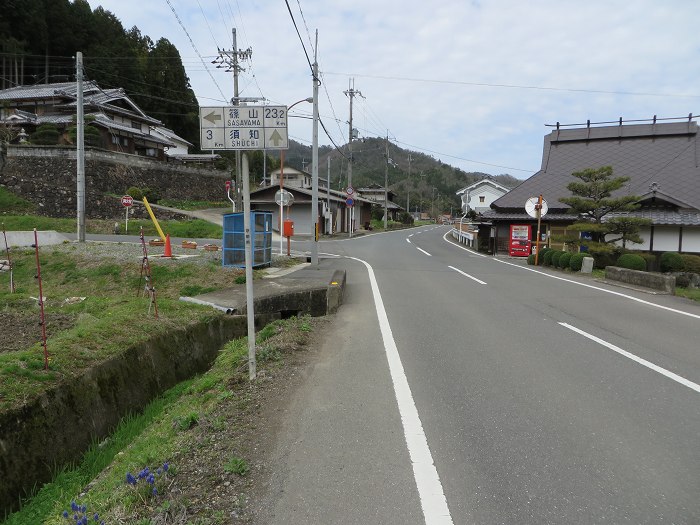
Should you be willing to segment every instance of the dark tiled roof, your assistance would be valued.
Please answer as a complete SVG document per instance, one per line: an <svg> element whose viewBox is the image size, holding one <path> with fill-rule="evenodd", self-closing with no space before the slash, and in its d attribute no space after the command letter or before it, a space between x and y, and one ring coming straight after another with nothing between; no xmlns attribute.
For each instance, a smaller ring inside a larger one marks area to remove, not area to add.
<svg viewBox="0 0 700 525"><path fill-rule="evenodd" d="M684 210L660 209L650 208L635 211L628 214L615 213L611 213L605 216L601 221L604 222L611 218L621 216L629 216L650 219L654 225L672 225L695 226L700 226L700 211L696 210Z"/></svg>
<svg viewBox="0 0 700 525"><path fill-rule="evenodd" d="M657 182L659 191L682 200L700 211L700 139L696 122L613 126L570 129L554 131L545 137L541 170L494 202L493 208L511 211L523 208L527 199L542 194L552 211L568 209L566 205L559 202L559 198L571 196L566 184L576 180L571 173L585 169L612 165L615 176L630 177L628 184L614 195L647 195L653 182Z"/></svg>

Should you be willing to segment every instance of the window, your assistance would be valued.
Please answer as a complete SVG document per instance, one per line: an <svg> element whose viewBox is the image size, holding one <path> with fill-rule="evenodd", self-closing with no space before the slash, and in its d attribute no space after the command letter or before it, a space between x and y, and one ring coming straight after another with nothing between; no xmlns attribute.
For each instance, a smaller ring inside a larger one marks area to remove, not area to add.
<svg viewBox="0 0 700 525"><path fill-rule="evenodd" d="M479 198L479 202L481 203L485 203L485 196L480 196Z"/></svg>

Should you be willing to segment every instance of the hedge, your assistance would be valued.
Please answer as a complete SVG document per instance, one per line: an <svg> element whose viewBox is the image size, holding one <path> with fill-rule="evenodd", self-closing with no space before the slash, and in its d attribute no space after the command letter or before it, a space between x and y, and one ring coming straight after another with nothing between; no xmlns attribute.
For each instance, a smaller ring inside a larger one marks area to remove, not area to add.
<svg viewBox="0 0 700 525"><path fill-rule="evenodd" d="M646 271L646 260L639 255L631 253L627 253L620 256L616 262L616 266L623 268L642 271Z"/></svg>
<svg viewBox="0 0 700 525"><path fill-rule="evenodd" d="M535 263L536 254L533 253L529 255L527 259L527 264L530 265L534 265Z"/></svg>
<svg viewBox="0 0 700 525"><path fill-rule="evenodd" d="M573 254L570 252L563 252L559 259L559 267L563 269L565 269L569 268L570 260Z"/></svg>
<svg viewBox="0 0 700 525"><path fill-rule="evenodd" d="M683 270L687 272L696 273L700 274L700 256L696 255L688 254L680 254L683 262Z"/></svg>
<svg viewBox="0 0 700 525"><path fill-rule="evenodd" d="M586 253L577 253L572 255L569 264L569 268L573 271L580 271L582 267L582 262L585 257L590 256Z"/></svg>
<svg viewBox="0 0 700 525"><path fill-rule="evenodd" d="M554 250L549 249L543 256L543 265L548 266L552 265L552 258L555 252L555 250Z"/></svg>
<svg viewBox="0 0 700 525"><path fill-rule="evenodd" d="M551 260L551 263L553 267L558 268L559 266L559 261L561 256L564 252L561 250L555 250L553 253Z"/></svg>
<svg viewBox="0 0 700 525"><path fill-rule="evenodd" d="M541 265L545 265L544 260L546 253L552 250L552 249L548 247L545 247L540 249L538 260L538 264Z"/></svg>
<svg viewBox="0 0 700 525"><path fill-rule="evenodd" d="M679 253L675 252L666 252L661 255L660 260L660 266L662 272L677 272L683 270L683 259Z"/></svg>

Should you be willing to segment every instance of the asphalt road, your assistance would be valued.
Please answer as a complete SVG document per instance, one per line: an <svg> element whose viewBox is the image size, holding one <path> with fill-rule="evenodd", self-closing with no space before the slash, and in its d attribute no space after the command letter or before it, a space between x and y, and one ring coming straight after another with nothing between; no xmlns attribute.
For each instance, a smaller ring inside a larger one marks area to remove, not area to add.
<svg viewBox="0 0 700 525"><path fill-rule="evenodd" d="M293 402L288 431L280 440L266 523L700 523L700 306L680 298L646 294L551 270L530 268L518 260L478 256L443 238L449 227L436 226L323 243L319 251L344 256L333 263L348 268L347 301L338 313L338 333L321 349L323 358Z"/></svg>

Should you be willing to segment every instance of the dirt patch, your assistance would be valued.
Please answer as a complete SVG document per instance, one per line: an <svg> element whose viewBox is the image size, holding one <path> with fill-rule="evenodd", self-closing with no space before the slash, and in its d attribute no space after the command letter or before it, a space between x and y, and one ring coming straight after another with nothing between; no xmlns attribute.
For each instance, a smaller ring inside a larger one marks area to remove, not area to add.
<svg viewBox="0 0 700 525"><path fill-rule="evenodd" d="M0 325L3 335L0 347L0 353L4 353L24 350L41 341L42 336L40 312L0 312ZM71 314L47 313L45 317L47 337L53 334L72 328L76 322L76 316Z"/></svg>

